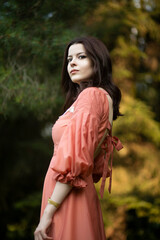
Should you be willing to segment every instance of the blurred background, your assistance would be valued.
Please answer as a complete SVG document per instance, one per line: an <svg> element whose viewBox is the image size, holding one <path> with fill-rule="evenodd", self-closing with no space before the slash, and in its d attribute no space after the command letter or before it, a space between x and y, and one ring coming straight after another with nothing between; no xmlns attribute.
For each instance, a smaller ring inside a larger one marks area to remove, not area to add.
<svg viewBox="0 0 160 240"><path fill-rule="evenodd" d="M75 37L89 35L97 37L105 43L110 52L113 65L113 76L115 83L121 88L122 94L121 112L125 115L114 122L114 134L120 138L125 148L119 153L115 152L113 174L112 195L108 194L106 189L104 198L101 202L106 233L108 240L152 240L159 239L160 225L160 101L160 0L67 0L33 0L27 1L17 0L7 1L1 0L0 7L0 170L0 238L4 240L28 240L33 239L33 232L38 223L43 182L53 151L53 145L51 137L51 129L54 122L61 113L64 98L60 88L61 70L64 51L66 44ZM100 187L97 183L97 192Z"/></svg>

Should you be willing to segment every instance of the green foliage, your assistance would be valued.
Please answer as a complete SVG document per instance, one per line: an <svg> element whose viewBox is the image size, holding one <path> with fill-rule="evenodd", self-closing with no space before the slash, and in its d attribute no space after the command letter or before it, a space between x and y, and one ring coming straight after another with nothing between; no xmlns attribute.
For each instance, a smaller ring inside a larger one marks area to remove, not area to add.
<svg viewBox="0 0 160 240"><path fill-rule="evenodd" d="M1 34L0 39L0 43L1 47L0 56L1 67L0 72L0 104L1 106L0 113L6 116L13 115L17 108L20 109L26 108L40 118L46 117L50 117L52 114L51 106L55 107L56 100L59 96L60 75L59 74L61 68L63 55L65 46L68 41L79 34L79 29L78 25L74 26L73 22L76 20L76 11L79 11L79 19L77 23L86 11L91 1L70 1L67 3L63 1L32 1L27 2L13 1L3 1L1 12L1 19L0 30ZM72 26L69 30L68 25ZM72 16L67 18L67 15Z"/></svg>
<svg viewBox="0 0 160 240"><path fill-rule="evenodd" d="M33 193L33 194L26 197L25 199L15 203L13 207L14 212L16 216L16 219L17 223L14 222L14 221L7 224L7 239L25 239L30 238L32 239L34 228L35 230L36 224L36 216L35 214L39 215L40 206L41 198L41 194L39 193Z"/></svg>
<svg viewBox="0 0 160 240"><path fill-rule="evenodd" d="M103 209L107 204L106 211L108 214L104 215L104 222L108 228L112 225L113 229L112 233L108 232L108 239L116 239L116 231L119 231L121 227L123 231L126 231L126 238L121 239L130 239L128 240L137 239L149 239L147 240L157 239L158 234L160 226L160 205L159 199L153 200L146 200L148 199L143 200L142 198L135 197L135 193L134 195L124 196L113 196L110 198L106 198L101 202ZM118 226L117 227L117 222L121 223L121 226ZM121 209L120 215L117 209ZM124 221L125 222L125 226L123 230ZM114 216L111 215L114 213Z"/></svg>

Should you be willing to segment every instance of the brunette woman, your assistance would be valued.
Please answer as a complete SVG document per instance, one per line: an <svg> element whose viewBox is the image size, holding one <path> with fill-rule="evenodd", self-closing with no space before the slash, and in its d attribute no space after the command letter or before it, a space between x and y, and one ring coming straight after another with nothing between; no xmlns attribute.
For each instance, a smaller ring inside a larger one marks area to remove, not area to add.
<svg viewBox="0 0 160 240"><path fill-rule="evenodd" d="M119 89L112 81L112 67L110 57L106 46L99 40L93 37L80 37L70 42L67 47L64 56L64 61L62 73L62 86L66 94L65 111L59 118L53 126L52 131L52 136L54 144L54 153L47 172L44 184L41 211L41 219L39 224L34 233L35 240L49 239L58 240L106 240L100 204L94 184L102 178L100 193L101 197L103 197L105 182L106 178L109 177L109 192L111 191L113 146L118 150L123 147L117 137L112 137L112 122L120 115L119 108L121 97L121 93Z"/></svg>

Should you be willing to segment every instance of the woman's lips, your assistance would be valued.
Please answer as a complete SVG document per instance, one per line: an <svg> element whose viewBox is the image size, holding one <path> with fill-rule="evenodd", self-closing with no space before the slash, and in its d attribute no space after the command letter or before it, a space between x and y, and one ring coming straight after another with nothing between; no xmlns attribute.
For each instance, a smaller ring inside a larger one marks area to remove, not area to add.
<svg viewBox="0 0 160 240"><path fill-rule="evenodd" d="M75 70L75 69L71 71L70 74L73 74L79 71L77 70Z"/></svg>

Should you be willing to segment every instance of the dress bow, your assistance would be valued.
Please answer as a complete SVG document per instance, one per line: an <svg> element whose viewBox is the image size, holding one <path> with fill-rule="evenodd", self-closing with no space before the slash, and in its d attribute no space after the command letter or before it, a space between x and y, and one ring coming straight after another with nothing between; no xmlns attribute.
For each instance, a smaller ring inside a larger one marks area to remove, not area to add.
<svg viewBox="0 0 160 240"><path fill-rule="evenodd" d="M109 193L111 193L112 177L112 170L113 154L113 150L115 146L115 149L119 151L120 150L124 147L123 146L119 139L115 136L111 137L113 136L109 136L111 135L107 136L103 143L101 147L105 151L104 160L104 167L103 171L102 180L100 191L100 195L102 199L103 197L104 191L106 178L109 177L109 185L108 189ZM110 165L110 169L109 166L109 161L111 158Z"/></svg>
<svg viewBox="0 0 160 240"><path fill-rule="evenodd" d="M116 149L116 150L120 151L123 147L123 146L119 139L115 136L112 137L112 142L114 146Z"/></svg>

